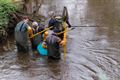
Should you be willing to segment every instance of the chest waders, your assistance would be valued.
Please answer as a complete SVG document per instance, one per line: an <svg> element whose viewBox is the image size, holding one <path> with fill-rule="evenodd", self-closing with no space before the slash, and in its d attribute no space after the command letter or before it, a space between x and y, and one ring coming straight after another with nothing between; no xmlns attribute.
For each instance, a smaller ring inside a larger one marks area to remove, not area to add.
<svg viewBox="0 0 120 80"><path fill-rule="evenodd" d="M23 22L20 27L16 32L15 30L15 35L16 45L19 53L20 52L28 52L29 50L28 38L27 35L28 37L27 29L27 25L25 25L25 22ZM20 26L16 26L16 28L18 27ZM22 29L25 28L25 30Z"/></svg>

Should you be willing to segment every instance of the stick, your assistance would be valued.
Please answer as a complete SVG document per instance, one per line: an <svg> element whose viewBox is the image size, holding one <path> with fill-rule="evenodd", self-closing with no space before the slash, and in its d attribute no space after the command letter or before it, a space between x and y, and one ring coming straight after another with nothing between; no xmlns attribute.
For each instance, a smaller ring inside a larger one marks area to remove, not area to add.
<svg viewBox="0 0 120 80"><path fill-rule="evenodd" d="M37 33L30 37L28 38L32 38L48 30L54 27L52 25L51 27L44 29L44 30Z"/></svg>
<svg viewBox="0 0 120 80"><path fill-rule="evenodd" d="M67 47L67 42L64 46L64 60L66 60ZM67 30L66 23L65 21L63 26L65 27L64 38L65 39L67 40L67 36L66 38L67 32L66 34ZM66 42L66 41L65 40L65 42Z"/></svg>
<svg viewBox="0 0 120 80"><path fill-rule="evenodd" d="M72 30L76 29L73 27L69 30L65 30L61 32L57 33L57 35L59 35L63 33L67 32L71 30Z"/></svg>
<svg viewBox="0 0 120 80"><path fill-rule="evenodd" d="M94 25L86 26L88 25L83 25L81 26L71 26L74 27L100 27L102 26Z"/></svg>

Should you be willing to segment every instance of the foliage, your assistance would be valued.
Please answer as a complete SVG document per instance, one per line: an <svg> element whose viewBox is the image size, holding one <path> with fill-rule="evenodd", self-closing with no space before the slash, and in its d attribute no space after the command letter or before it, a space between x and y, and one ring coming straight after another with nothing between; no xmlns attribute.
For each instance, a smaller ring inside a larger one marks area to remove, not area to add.
<svg viewBox="0 0 120 80"><path fill-rule="evenodd" d="M16 5L12 3L12 0L0 0L0 28L5 28L8 23L9 19L8 18L8 14L16 11L17 9Z"/></svg>

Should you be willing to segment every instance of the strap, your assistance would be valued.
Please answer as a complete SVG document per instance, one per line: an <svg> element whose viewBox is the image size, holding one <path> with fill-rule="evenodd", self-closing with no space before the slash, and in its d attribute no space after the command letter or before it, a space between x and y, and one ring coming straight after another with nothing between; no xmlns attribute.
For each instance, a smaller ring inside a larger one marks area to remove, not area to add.
<svg viewBox="0 0 120 80"><path fill-rule="evenodd" d="M34 28L32 28L33 32L34 35L36 33Z"/></svg>
<svg viewBox="0 0 120 80"><path fill-rule="evenodd" d="M20 27L20 31L21 31L25 22L23 22L23 23Z"/></svg>
<svg viewBox="0 0 120 80"><path fill-rule="evenodd" d="M36 31L37 33L39 29L39 26L37 26Z"/></svg>

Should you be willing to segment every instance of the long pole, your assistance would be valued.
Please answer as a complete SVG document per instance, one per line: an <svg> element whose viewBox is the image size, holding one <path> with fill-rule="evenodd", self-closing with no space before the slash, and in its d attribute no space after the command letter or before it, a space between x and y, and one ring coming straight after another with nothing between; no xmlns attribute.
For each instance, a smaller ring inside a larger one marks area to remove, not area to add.
<svg viewBox="0 0 120 80"><path fill-rule="evenodd" d="M65 29L64 36L63 40L65 41L64 50L64 60L66 60L67 47L67 41L66 43L67 39L67 29L66 22L63 23L65 24L63 24Z"/></svg>
<svg viewBox="0 0 120 80"><path fill-rule="evenodd" d="M54 27L52 25L51 27L44 29L44 30L37 33L29 37L30 38L32 38L48 30Z"/></svg>

